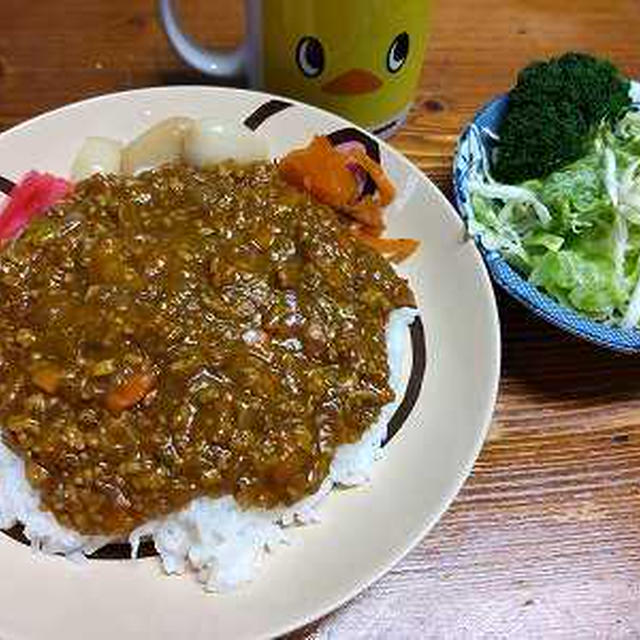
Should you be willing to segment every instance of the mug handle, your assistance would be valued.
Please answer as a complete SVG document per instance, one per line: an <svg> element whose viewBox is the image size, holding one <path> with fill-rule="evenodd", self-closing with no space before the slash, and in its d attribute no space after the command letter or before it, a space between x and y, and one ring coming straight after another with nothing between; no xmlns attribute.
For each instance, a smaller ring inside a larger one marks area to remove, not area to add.
<svg viewBox="0 0 640 640"><path fill-rule="evenodd" d="M182 30L177 17L173 0L158 0L160 18L168 38L173 47L183 61L203 73L220 80L229 80L238 78L247 72L247 48L245 43L240 44L237 48L230 50L223 50L209 49L198 44L187 34Z"/></svg>

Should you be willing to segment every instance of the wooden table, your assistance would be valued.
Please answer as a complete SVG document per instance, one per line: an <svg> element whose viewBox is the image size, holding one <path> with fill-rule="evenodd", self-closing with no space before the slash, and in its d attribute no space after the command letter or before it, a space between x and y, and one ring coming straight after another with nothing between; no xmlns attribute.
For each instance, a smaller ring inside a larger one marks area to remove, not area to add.
<svg viewBox="0 0 640 640"><path fill-rule="evenodd" d="M569 338L531 316L515 303L499 295L504 343L503 375L493 429L471 477L447 514L425 540L386 576L349 604L290 638L640 638L640 359L611 354ZM517 69L531 59L574 48L609 56L630 76L640 77L640 5L634 0L457 0L437 3L434 28L416 102L407 126L391 141L449 194L451 156L458 131L480 104L494 94L508 88ZM34 0L2 0L0 27L0 128L9 127L47 109L103 92L148 85L201 81L174 57L157 23L152 0ZM241 33L241 8L220 10L221 2L192 0L184 3L187 23L197 27L204 40L231 45Z"/></svg>

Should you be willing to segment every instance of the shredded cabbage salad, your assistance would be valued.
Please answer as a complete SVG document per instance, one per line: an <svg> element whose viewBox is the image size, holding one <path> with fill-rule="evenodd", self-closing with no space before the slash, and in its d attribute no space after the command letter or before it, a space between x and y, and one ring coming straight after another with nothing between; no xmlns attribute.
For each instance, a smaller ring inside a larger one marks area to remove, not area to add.
<svg viewBox="0 0 640 640"><path fill-rule="evenodd" d="M564 304L593 318L626 328L638 327L640 320L640 112L629 111L614 127L602 125L589 153L572 164L539 180L530 180L518 185L501 184L492 179L485 161L483 171L469 183L473 213L468 221L469 233L479 237L486 248L498 250L512 266L525 274L532 283Z"/></svg>

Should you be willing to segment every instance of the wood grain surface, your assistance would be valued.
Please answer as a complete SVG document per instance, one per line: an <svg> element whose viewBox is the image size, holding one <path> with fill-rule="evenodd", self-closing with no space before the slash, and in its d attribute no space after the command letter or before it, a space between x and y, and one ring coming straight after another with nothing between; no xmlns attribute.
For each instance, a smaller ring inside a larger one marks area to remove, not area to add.
<svg viewBox="0 0 640 640"><path fill-rule="evenodd" d="M422 543L386 576L342 609L291 635L289 639L326 638L640 638L640 359L608 353L563 335L525 312L519 305L499 295L503 334L503 375L493 429L471 477L449 511ZM457 133L481 103L509 87L518 68L530 60L569 49L580 49L611 57L629 76L640 77L640 3L636 0L457 0L436 2L433 30L415 106L407 125L391 142L430 176L446 193L450 193L450 164ZM0 128L9 127L45 110L92 95L139 86L203 81L176 59L157 24L152 0L0 0ZM243 35L241 3L192 0L184 2L185 18L205 42L232 44Z"/></svg>

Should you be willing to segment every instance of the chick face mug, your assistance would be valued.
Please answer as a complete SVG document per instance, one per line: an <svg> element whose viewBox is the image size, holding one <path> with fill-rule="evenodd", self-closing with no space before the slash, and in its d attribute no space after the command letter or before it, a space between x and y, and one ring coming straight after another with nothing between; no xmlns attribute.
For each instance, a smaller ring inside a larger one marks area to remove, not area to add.
<svg viewBox="0 0 640 640"><path fill-rule="evenodd" d="M220 51L203 48L180 29L173 0L159 0L160 16L170 42L185 62L215 79L224 81L245 75L252 87L287 96L331 110L381 136L389 135L405 120L419 77L428 33L430 0L246 0L246 39L237 49Z"/></svg>

